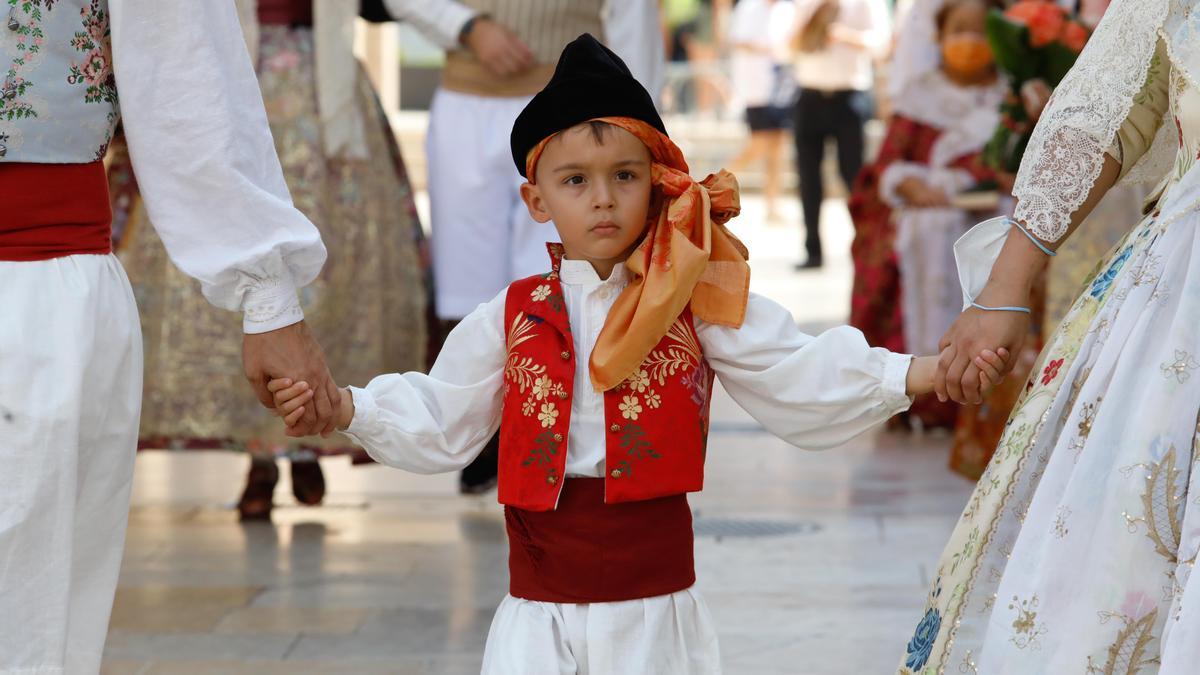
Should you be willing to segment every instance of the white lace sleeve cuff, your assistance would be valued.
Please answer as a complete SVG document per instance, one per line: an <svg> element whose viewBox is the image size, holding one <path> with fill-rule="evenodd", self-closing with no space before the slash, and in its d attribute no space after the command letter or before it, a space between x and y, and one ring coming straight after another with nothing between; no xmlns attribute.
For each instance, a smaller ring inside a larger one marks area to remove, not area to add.
<svg viewBox="0 0 1200 675"><path fill-rule="evenodd" d="M245 334L255 334L268 332L291 325L303 320L304 316L299 301L296 288L290 279L281 276L252 279L247 277L243 295L243 329Z"/></svg>

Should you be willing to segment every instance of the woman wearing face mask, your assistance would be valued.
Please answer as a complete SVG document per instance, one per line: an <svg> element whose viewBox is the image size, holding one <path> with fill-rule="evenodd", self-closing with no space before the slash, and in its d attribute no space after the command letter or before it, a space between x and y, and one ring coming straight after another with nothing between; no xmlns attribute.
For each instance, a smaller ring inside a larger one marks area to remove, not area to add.
<svg viewBox="0 0 1200 675"><path fill-rule="evenodd" d="M860 174L849 202L857 232L852 250L856 270L850 323L861 329L875 346L937 353L938 341L961 309L952 245L982 214L955 205L960 195L995 177L981 162L981 152L999 120L997 111L1005 89L992 64L992 54L983 33L986 13L993 4L984 0L917 0L900 35L890 81L895 112L878 158ZM925 427L952 428L957 407L930 399L917 401L910 413Z"/></svg>

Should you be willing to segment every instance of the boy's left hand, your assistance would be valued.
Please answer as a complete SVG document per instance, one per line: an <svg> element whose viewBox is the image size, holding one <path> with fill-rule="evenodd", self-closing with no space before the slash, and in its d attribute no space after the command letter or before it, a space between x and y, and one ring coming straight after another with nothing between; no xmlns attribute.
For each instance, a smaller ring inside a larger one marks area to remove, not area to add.
<svg viewBox="0 0 1200 675"><path fill-rule="evenodd" d="M980 391L985 393L1000 383L1009 369L1008 362L1011 355L1007 349L1001 348L995 351L984 350L972 360L979 370ZM934 392L934 376L936 372L939 356L914 357L907 378L907 394L912 395L920 395Z"/></svg>
<svg viewBox="0 0 1200 675"><path fill-rule="evenodd" d="M273 395L275 406L274 414L283 418L285 424L290 431L302 417L306 409L305 405L312 400L314 393L306 382L295 382L286 378L269 380L268 389Z"/></svg>
<svg viewBox="0 0 1200 675"><path fill-rule="evenodd" d="M972 361L980 371L980 390L986 393L1003 381L1006 373L1010 370L1008 363L1010 354L1007 349L1002 348L995 352L988 350L984 350Z"/></svg>

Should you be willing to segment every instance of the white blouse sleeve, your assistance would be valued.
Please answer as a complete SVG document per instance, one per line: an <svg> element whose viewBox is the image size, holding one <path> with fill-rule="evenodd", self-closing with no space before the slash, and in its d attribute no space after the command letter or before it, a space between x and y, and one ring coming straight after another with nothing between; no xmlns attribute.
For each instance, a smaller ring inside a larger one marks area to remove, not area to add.
<svg viewBox="0 0 1200 675"><path fill-rule="evenodd" d="M202 291L213 305L244 312L244 332L261 333L295 323L303 318L295 290L316 278L327 254L317 229L292 204L276 152L233 2L165 2L161 0L109 0L114 68L130 155L149 217L176 266L201 282Z"/></svg>
<svg viewBox="0 0 1200 675"><path fill-rule="evenodd" d="M498 296L468 315L451 333L429 375L414 372L377 376L364 388L351 387L355 411L352 422L345 432L380 463L417 473L430 474L460 470L476 457L500 425L506 347L502 329L506 291Z"/></svg>
<svg viewBox="0 0 1200 675"><path fill-rule="evenodd" d="M466 22L478 13L474 10L457 0L383 0L388 12L397 20L409 22L428 39L448 50L461 48L459 36Z"/></svg>
<svg viewBox="0 0 1200 675"><path fill-rule="evenodd" d="M837 327L814 337L801 333L789 312L777 303L751 293L744 325L736 329L697 322L697 329L705 355L727 392L752 416L770 432L793 445L807 449L824 449L840 445L908 408L912 401L906 394L906 377L912 357L869 346L861 332L851 327Z"/></svg>

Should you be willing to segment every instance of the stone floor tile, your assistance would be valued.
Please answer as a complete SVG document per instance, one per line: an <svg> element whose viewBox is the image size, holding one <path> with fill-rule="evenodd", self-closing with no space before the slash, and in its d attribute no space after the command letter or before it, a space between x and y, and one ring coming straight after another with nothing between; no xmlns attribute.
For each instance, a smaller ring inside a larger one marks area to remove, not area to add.
<svg viewBox="0 0 1200 675"><path fill-rule="evenodd" d="M294 608L248 607L235 610L226 615L213 629L214 634L285 634L312 633L328 635L343 635L355 632L371 614L370 610L338 608Z"/></svg>
<svg viewBox="0 0 1200 675"><path fill-rule="evenodd" d="M221 619L234 610L245 606L262 590L258 587L236 586L217 586L207 587L152 585L122 586L118 590L110 625L111 629L129 632L170 633L203 632L210 631Z"/></svg>

